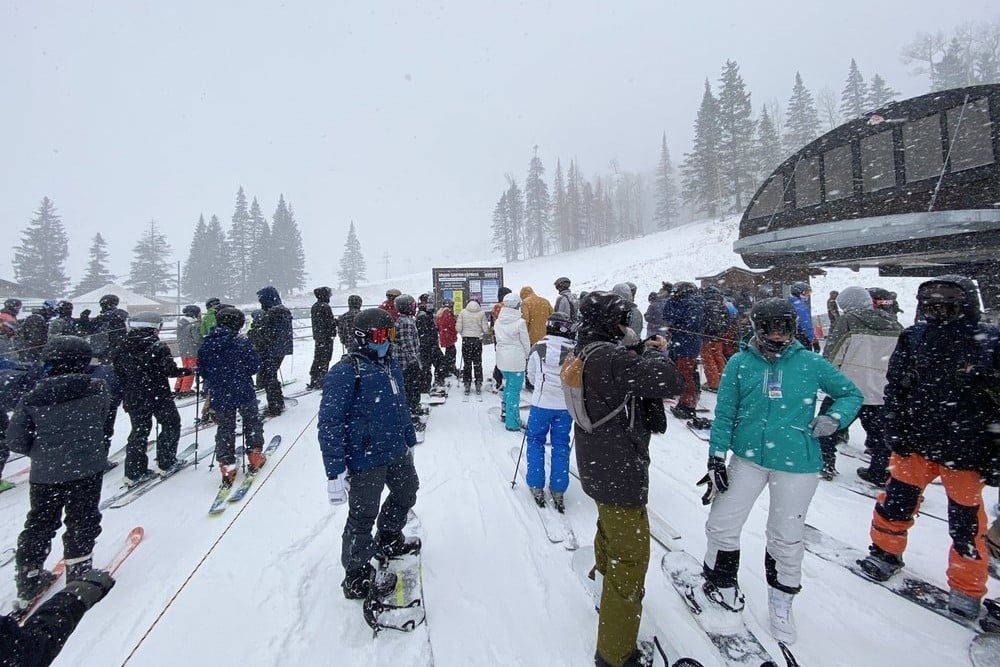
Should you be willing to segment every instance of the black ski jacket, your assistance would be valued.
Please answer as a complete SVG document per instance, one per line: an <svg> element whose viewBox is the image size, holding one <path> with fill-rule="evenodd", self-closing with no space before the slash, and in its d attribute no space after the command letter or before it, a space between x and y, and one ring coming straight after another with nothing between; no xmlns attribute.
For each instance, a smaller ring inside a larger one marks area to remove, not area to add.
<svg viewBox="0 0 1000 667"><path fill-rule="evenodd" d="M337 334L337 319L334 315L328 301L317 300L311 308L311 322L313 338L315 342L328 343L331 345Z"/></svg>
<svg viewBox="0 0 1000 667"><path fill-rule="evenodd" d="M22 628L11 616L0 616L0 665L22 667L46 667L53 662L84 615L86 608L83 602L76 596L69 592L61 591L41 605L28 619Z"/></svg>
<svg viewBox="0 0 1000 667"><path fill-rule="evenodd" d="M167 344L159 340L157 332L153 329L144 328L128 330L121 351L114 357L113 364L115 373L124 385L123 406L127 412L143 408L151 409L162 401L172 402L172 394L169 379L182 374L176 364Z"/></svg>

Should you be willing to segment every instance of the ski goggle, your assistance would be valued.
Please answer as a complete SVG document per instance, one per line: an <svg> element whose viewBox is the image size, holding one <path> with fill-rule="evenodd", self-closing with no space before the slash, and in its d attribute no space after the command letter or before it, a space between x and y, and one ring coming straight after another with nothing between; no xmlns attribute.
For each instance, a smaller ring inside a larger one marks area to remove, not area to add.
<svg viewBox="0 0 1000 667"><path fill-rule="evenodd" d="M381 344L387 341L391 342L395 342L396 332L395 327L383 327L385 328L371 329L366 332L366 336L368 340L376 344Z"/></svg>
<svg viewBox="0 0 1000 667"><path fill-rule="evenodd" d="M793 319L789 317L782 317L778 318L765 318L754 320L754 328L762 335L767 336L777 333L783 335L791 335L795 333L795 324Z"/></svg>
<svg viewBox="0 0 1000 667"><path fill-rule="evenodd" d="M962 304L965 298L965 293L960 287L953 285L929 285L922 287L918 293L918 300L925 318L937 321L950 321L958 318L962 312Z"/></svg>

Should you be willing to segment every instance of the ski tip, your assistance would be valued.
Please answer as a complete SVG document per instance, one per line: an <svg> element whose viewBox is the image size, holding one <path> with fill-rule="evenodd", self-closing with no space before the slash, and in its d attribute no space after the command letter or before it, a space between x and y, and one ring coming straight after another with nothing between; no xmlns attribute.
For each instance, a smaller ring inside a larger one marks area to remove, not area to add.
<svg viewBox="0 0 1000 667"><path fill-rule="evenodd" d="M143 539L144 535L144 529L142 526L138 526L131 529L127 537L127 541L133 543L137 543Z"/></svg>

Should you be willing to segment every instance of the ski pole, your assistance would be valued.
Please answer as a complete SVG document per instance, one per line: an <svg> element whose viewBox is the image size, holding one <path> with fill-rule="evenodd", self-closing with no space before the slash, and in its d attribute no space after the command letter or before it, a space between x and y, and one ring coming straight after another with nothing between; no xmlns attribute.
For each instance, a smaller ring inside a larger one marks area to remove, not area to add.
<svg viewBox="0 0 1000 667"><path fill-rule="evenodd" d="M523 453L526 440L527 431L525 431L522 440L521 446L519 452L518 458L516 464L514 474L511 481L511 488L514 489L516 485L516 478Z"/></svg>
<svg viewBox="0 0 1000 667"><path fill-rule="evenodd" d="M247 448L246 444L247 440L247 425L245 420L243 424L242 441L243 446L242 457L242 472L246 475L246 468Z"/></svg>
<svg viewBox="0 0 1000 667"><path fill-rule="evenodd" d="M199 406L200 400L200 375L197 371L195 374L195 381L196 399L195 403L196 409L194 440L195 448L195 453L194 466L197 470L199 460L198 459L199 434L200 418Z"/></svg>

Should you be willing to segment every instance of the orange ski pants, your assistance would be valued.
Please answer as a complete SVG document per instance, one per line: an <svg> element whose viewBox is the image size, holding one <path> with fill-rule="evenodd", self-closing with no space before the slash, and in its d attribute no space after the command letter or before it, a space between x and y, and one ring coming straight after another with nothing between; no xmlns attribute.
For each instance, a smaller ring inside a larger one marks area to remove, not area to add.
<svg viewBox="0 0 1000 667"><path fill-rule="evenodd" d="M983 482L978 471L954 470L916 454L903 456L893 453L889 462L890 480L876 502L870 533L873 544L891 554L901 557L907 546L907 533L913 524L927 485L940 476L948 498L949 532L952 538L947 575L949 587L980 600L987 592L989 555L985 539L988 523L982 499Z"/></svg>
<svg viewBox="0 0 1000 667"><path fill-rule="evenodd" d="M701 349L701 357L707 385L711 390L717 390L719 386L721 375L726 363L726 358L723 351L723 341L720 339L709 340L703 341Z"/></svg>
<svg viewBox="0 0 1000 667"><path fill-rule="evenodd" d="M191 391L194 383L194 375L189 375L187 376L177 376L175 383L175 392L182 392ZM197 368L197 357L182 357L182 367L187 368Z"/></svg>

